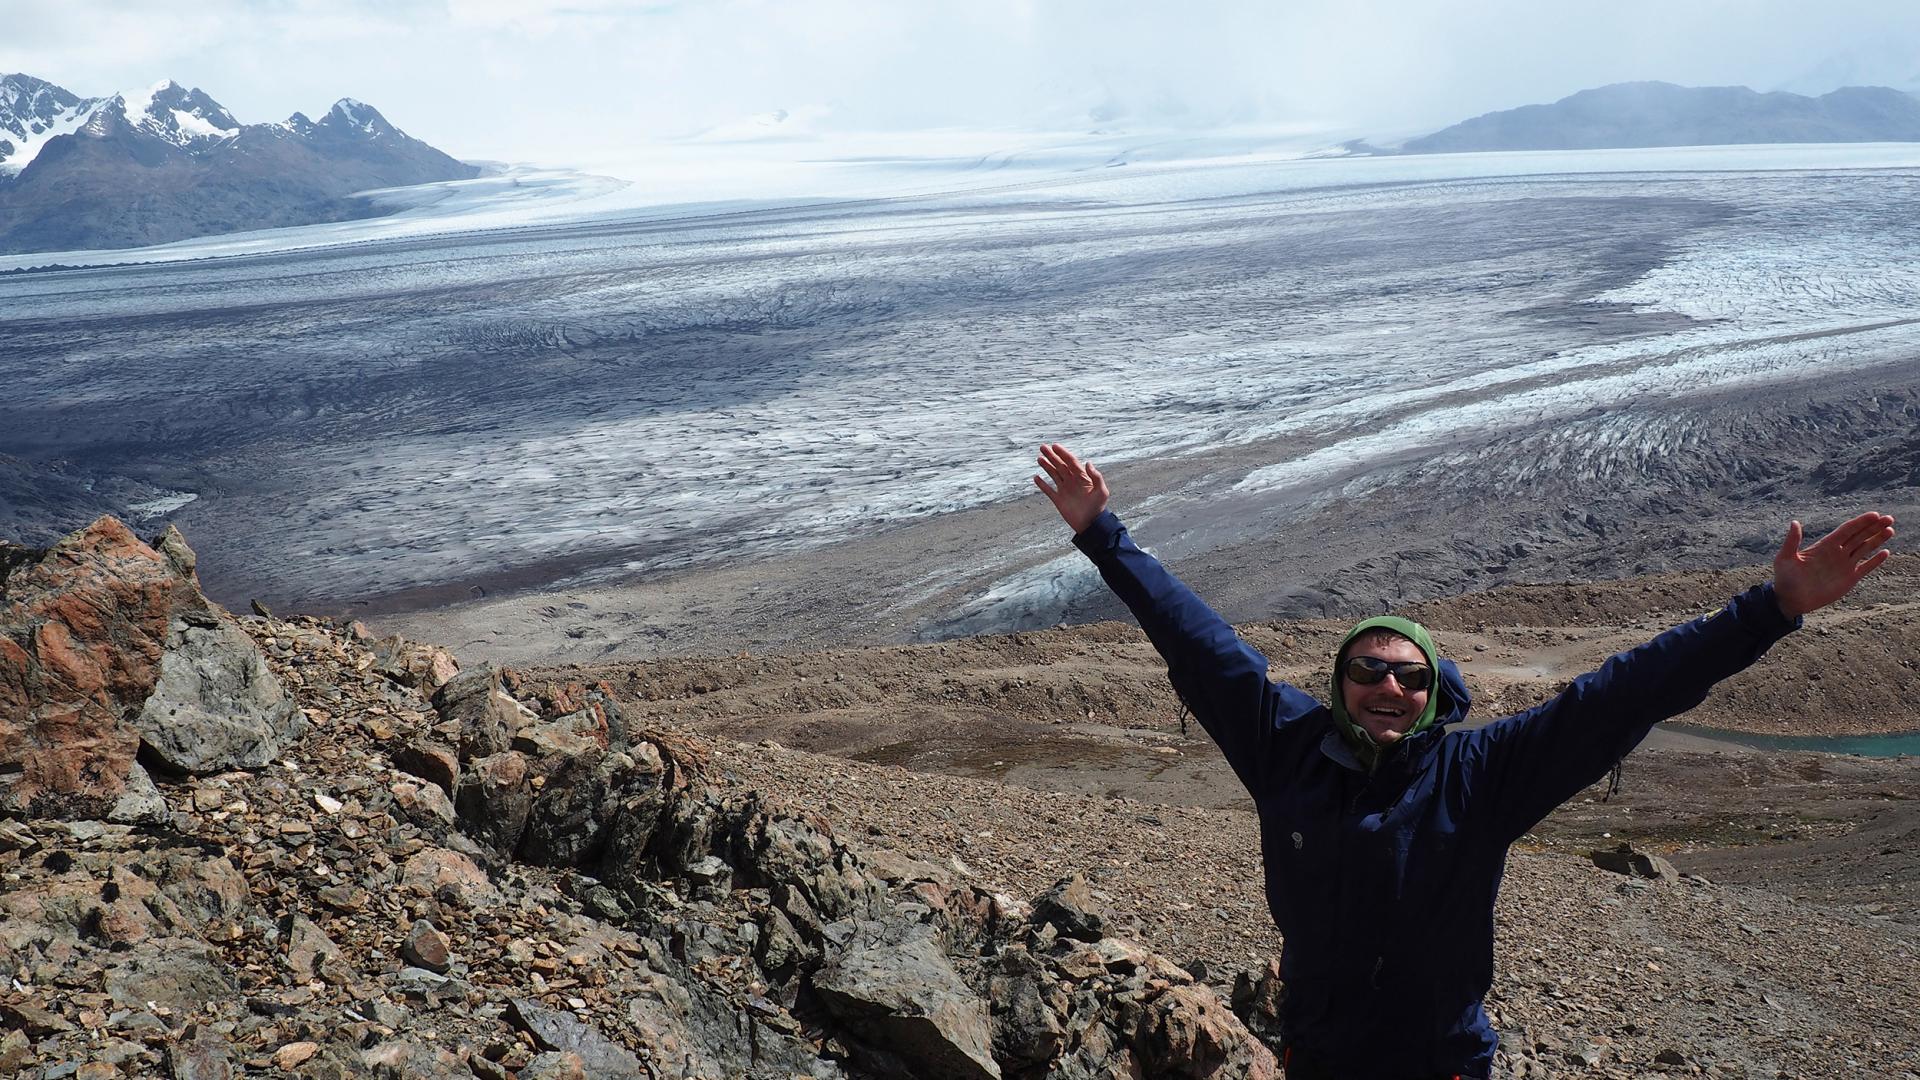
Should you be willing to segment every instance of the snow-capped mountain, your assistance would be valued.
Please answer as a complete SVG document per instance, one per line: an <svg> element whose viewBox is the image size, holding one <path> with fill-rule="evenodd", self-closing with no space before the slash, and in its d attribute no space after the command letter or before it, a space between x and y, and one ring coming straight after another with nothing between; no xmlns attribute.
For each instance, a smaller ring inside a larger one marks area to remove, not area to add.
<svg viewBox="0 0 1920 1080"><path fill-rule="evenodd" d="M116 95L99 109L89 124L98 122L116 110L129 127L152 135L175 146L185 148L211 140L224 140L237 134L241 126L225 109L198 88L187 90L169 79L144 90Z"/></svg>
<svg viewBox="0 0 1920 1080"><path fill-rule="evenodd" d="M214 233L366 216L374 211L355 191L474 177L479 171L402 132L370 105L343 97L317 123L299 112L280 123L242 124L206 92L170 81L102 98L84 98L30 75L0 75L0 252L137 246Z"/></svg>
<svg viewBox="0 0 1920 1080"><path fill-rule="evenodd" d="M24 74L0 75L0 176L15 175L27 165L51 139L73 132L83 125L106 99L82 99L60 87Z"/></svg>

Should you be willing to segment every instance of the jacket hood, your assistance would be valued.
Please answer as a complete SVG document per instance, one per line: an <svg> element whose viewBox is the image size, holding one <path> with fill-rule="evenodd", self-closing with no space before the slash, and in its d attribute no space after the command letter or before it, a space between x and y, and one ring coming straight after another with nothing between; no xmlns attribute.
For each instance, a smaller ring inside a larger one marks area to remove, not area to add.
<svg viewBox="0 0 1920 1080"><path fill-rule="evenodd" d="M1377 764L1382 750L1347 712L1344 702L1342 670L1348 650L1356 638L1371 630L1387 630L1411 640L1421 651L1437 677L1424 709L1402 739L1432 728L1440 728L1465 718L1470 707L1471 697L1455 663L1439 659L1428 631L1417 622L1392 616L1380 616L1361 621L1352 628L1343 640L1335 658L1330 683L1330 707L1337 728L1370 770Z"/></svg>

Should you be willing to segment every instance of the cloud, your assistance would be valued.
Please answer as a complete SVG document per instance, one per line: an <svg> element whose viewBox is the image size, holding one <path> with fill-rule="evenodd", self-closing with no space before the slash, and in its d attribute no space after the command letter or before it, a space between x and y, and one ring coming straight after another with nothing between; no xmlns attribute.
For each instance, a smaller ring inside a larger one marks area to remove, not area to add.
<svg viewBox="0 0 1920 1080"><path fill-rule="evenodd" d="M564 160L623 144L740 124L783 108L816 128L1198 126L1245 122L1315 122L1375 135L1410 134L1493 109L1555 99L1586 87L1630 79L1773 87L1805 76L1829 56L1869 56L1889 42L1920 42L1920 5L1897 0L1627 0L1585 5L1495 0L1443 5L1417 0L1218 0L1187 6L1156 0L987 0L881 3L847 0L204 0L191 10L122 0L67 0L10 22L0 45L0 70L24 70L90 95L172 78L205 88L244 120L275 119L349 95L375 104L402 126L461 155ZM1857 62L1828 65L1834 71L1866 70Z"/></svg>

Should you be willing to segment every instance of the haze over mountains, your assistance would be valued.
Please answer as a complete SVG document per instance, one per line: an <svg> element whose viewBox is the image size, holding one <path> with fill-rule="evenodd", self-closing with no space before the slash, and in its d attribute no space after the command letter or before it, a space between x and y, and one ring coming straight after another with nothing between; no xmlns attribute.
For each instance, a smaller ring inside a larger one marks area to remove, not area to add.
<svg viewBox="0 0 1920 1080"><path fill-rule="evenodd" d="M1784 92L1760 93L1742 86L1685 87L1663 82L1628 82L1584 90L1549 105L1531 105L1485 114L1403 144L1406 153L1624 148L1773 143L1920 142L1920 97L1887 87L1845 87L1817 97Z"/></svg>
<svg viewBox="0 0 1920 1080"><path fill-rule="evenodd" d="M371 106L344 97L316 122L297 112L281 123L242 124L205 92L166 80L147 89L90 99L26 74L0 75L0 253L142 246L217 233L371 216L371 204L349 196L370 189L470 178L480 171L400 131Z"/></svg>

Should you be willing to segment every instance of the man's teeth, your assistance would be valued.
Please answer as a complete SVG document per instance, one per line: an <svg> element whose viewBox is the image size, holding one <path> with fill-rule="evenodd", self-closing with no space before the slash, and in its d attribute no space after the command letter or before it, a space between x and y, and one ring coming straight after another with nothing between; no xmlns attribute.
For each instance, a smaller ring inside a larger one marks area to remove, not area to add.
<svg viewBox="0 0 1920 1080"><path fill-rule="evenodd" d="M1380 715L1398 717L1405 714L1403 709L1379 706L1369 707L1369 712Z"/></svg>

